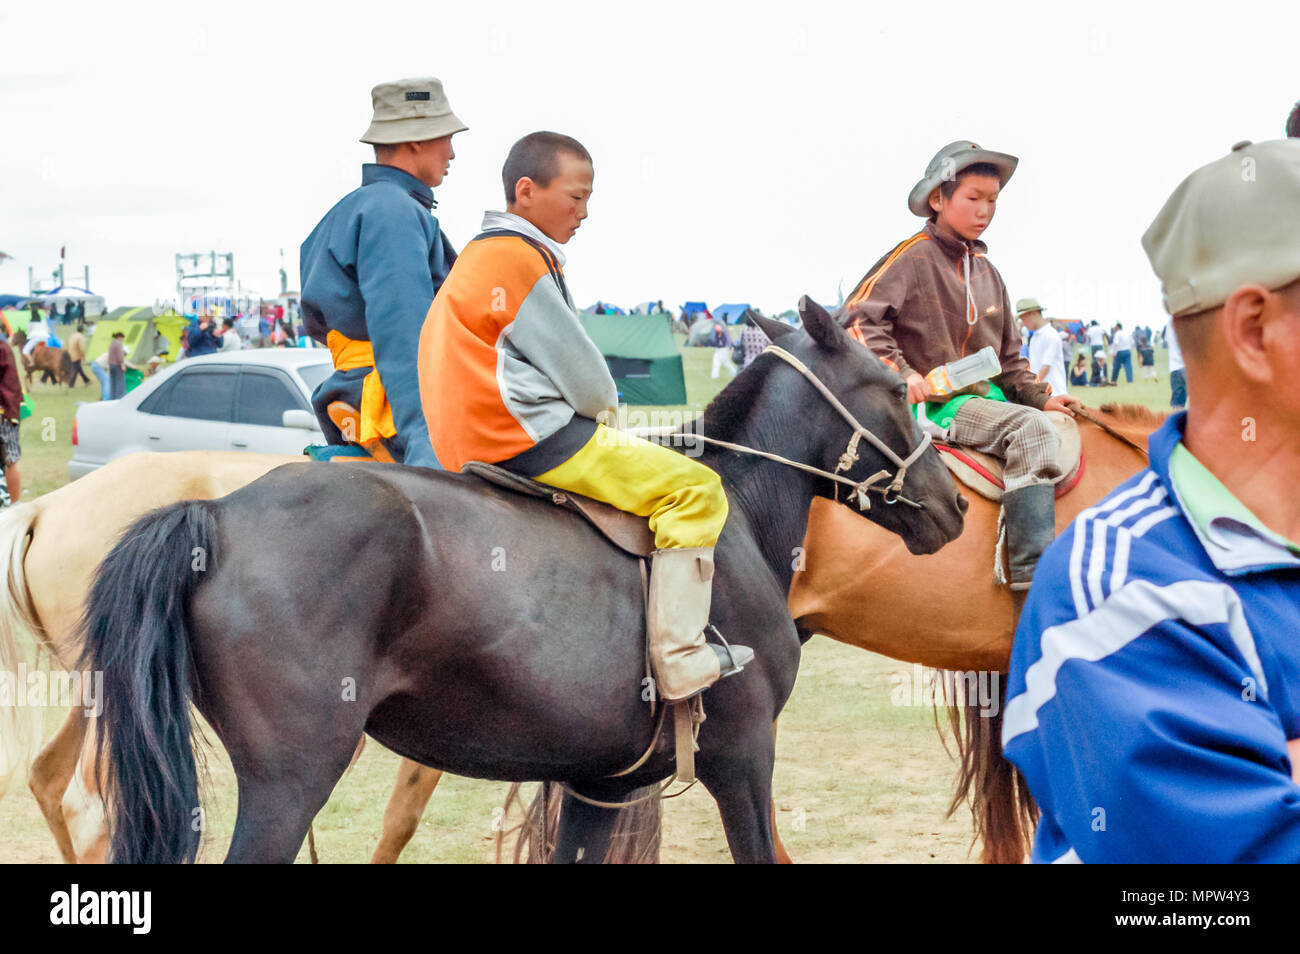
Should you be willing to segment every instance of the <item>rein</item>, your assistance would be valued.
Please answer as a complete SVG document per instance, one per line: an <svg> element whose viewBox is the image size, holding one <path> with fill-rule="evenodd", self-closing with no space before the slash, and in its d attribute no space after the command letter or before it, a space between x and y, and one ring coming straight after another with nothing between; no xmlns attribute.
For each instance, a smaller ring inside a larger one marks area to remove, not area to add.
<svg viewBox="0 0 1300 954"><path fill-rule="evenodd" d="M907 470L932 442L927 432L915 449L905 458L901 458L858 420L811 370L792 354L774 345L768 345L763 353L770 353L789 364L810 382L852 428L854 432L833 473L765 451L708 437L701 434L692 435L695 439L727 449L768 459L853 488L847 499L856 502L860 511L870 510L869 492L881 493L886 504L900 502L917 509L925 509L924 504L905 497L901 493ZM863 437L898 468L892 476L886 468L861 481L855 481L839 474L850 469L859 460L858 447Z"/></svg>

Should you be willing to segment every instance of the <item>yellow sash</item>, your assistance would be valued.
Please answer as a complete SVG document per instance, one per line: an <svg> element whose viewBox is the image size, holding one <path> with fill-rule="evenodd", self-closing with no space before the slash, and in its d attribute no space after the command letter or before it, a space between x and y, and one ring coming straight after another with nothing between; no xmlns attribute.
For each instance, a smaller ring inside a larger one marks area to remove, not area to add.
<svg viewBox="0 0 1300 954"><path fill-rule="evenodd" d="M372 369L363 381L360 415L360 435L343 435L350 442L366 446L381 438L393 438L397 433L392 414L379 374L376 370L373 347L369 341L350 339L335 330L330 330L327 335L327 342L336 370L349 370L368 367Z"/></svg>

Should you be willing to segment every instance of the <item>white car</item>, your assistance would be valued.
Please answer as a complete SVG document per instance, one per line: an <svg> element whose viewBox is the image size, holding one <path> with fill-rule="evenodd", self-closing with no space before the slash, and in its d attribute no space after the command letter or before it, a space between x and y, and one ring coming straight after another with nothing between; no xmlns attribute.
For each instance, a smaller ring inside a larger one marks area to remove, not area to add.
<svg viewBox="0 0 1300 954"><path fill-rule="evenodd" d="M309 400L316 387L334 371L329 353L318 349L267 348L218 353L187 359L153 375L121 399L80 405L76 411L72 439L74 454L68 465L68 479L75 479L122 456L141 451L230 450L297 455L308 445L326 443Z"/></svg>

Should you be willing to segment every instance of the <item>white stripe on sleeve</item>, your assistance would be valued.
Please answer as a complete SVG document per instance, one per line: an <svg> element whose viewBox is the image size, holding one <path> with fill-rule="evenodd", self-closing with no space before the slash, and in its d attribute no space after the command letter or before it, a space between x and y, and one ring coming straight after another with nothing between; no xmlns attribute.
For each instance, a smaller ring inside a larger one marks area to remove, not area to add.
<svg viewBox="0 0 1300 954"><path fill-rule="evenodd" d="M1227 584L1189 579L1160 587L1146 580L1135 580L1113 593L1111 597L1086 616L1051 627L1042 632L1040 644L1041 656L1025 673L1025 690L1005 704L1003 748L1018 736L1038 727L1038 710L1055 696L1057 676L1064 663L1073 660L1095 662L1120 650L1159 623L1176 619L1194 626L1226 624L1233 641L1258 682L1261 699L1267 696L1267 685L1255 644L1238 595Z"/></svg>

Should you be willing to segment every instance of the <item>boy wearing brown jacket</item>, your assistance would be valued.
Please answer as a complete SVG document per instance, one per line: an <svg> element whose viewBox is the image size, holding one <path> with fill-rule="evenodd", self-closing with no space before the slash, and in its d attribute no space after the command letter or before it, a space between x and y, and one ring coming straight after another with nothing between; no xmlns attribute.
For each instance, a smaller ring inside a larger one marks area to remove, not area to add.
<svg viewBox="0 0 1300 954"><path fill-rule="evenodd" d="M1006 513L1011 589L1018 592L1028 590L1038 558L1054 536L1054 485L1061 475L1058 462L1059 438L1043 410L1069 411L1078 399L1051 395L1049 386L1037 381L1020 352L1022 343L1007 291L980 238L991 222L999 193L1014 172L1018 159L959 140L938 151L909 196L909 210L929 220L920 231L898 245L871 269L845 303L844 319L848 332L903 376L920 425L933 436L995 455L1005 461L1003 505ZM1003 371L992 379L952 395L934 396L924 376L933 369L987 347L993 347Z"/></svg>

